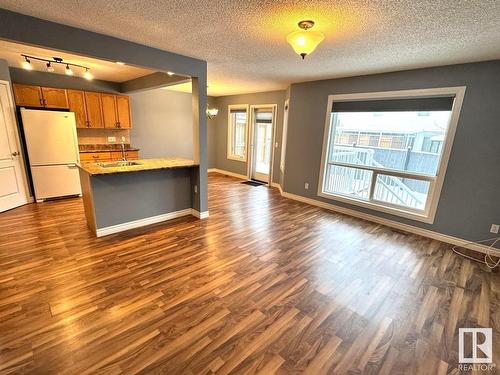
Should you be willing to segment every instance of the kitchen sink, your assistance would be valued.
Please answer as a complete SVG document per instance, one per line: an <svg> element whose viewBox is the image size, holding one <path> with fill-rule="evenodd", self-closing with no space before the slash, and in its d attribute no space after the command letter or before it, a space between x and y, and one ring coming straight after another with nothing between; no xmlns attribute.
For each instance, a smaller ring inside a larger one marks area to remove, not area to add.
<svg viewBox="0 0 500 375"><path fill-rule="evenodd" d="M100 167L107 168L119 167L132 166L140 165L140 163L131 161L116 161L118 162L99 163L96 164L100 166Z"/></svg>

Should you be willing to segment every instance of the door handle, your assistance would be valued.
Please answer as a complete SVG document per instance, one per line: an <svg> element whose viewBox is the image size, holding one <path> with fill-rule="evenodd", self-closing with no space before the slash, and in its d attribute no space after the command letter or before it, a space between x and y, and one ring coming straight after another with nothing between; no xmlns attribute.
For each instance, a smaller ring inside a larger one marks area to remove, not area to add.
<svg viewBox="0 0 500 375"><path fill-rule="evenodd" d="M14 157L19 155L21 154L17 151L14 152L13 151L11 155Z"/></svg>

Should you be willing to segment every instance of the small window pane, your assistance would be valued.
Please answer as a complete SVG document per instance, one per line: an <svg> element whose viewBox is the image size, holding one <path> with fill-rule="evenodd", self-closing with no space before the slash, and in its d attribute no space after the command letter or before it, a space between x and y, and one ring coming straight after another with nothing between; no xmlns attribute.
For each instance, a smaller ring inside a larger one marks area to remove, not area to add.
<svg viewBox="0 0 500 375"><path fill-rule="evenodd" d="M247 115L246 111L242 110L230 110L229 136L229 145L230 155L228 156L244 159L246 155L246 135Z"/></svg>
<svg viewBox="0 0 500 375"><path fill-rule="evenodd" d="M330 140L329 147L330 152L329 161L341 161L379 168L384 168L432 175L436 175L442 151L451 111L405 111L399 112L393 111L391 112L333 112L331 118L331 125L334 132ZM352 152L350 160L344 160L347 152Z"/></svg>
<svg viewBox="0 0 500 375"><path fill-rule="evenodd" d="M355 168L327 165L325 177L325 187L324 191L328 193L339 194L349 196L354 198L367 200L369 197L369 192L372 173L371 171L363 170Z"/></svg>
<svg viewBox="0 0 500 375"><path fill-rule="evenodd" d="M373 198L376 200L413 209L424 210L431 182L379 174L377 176Z"/></svg>

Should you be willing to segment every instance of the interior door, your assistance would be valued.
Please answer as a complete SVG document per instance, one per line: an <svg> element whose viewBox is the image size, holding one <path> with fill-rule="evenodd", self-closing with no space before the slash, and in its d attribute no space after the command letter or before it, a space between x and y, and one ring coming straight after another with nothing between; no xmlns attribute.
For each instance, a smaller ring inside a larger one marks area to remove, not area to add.
<svg viewBox="0 0 500 375"><path fill-rule="evenodd" d="M270 179L271 166L273 133L274 113L274 107L268 107L264 108L260 107L253 110L252 123L252 137L253 142L251 164L251 178L258 181L269 183Z"/></svg>
<svg viewBox="0 0 500 375"><path fill-rule="evenodd" d="M10 96L8 83L0 82L0 212L28 203L24 181L24 172L21 165L20 150L17 133L16 125L14 119L14 106Z"/></svg>

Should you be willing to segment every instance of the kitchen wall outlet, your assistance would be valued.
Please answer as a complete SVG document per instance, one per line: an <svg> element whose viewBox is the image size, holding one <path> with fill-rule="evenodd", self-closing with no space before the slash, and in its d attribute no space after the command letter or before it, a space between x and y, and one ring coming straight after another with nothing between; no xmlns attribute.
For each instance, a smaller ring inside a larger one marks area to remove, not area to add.
<svg viewBox="0 0 500 375"><path fill-rule="evenodd" d="M112 136L108 136L110 137L107 137L108 143L112 143L116 142L116 137Z"/></svg>
<svg viewBox="0 0 500 375"><path fill-rule="evenodd" d="M498 234L500 229L500 225L498 224L492 224L490 230L491 233Z"/></svg>
<svg viewBox="0 0 500 375"><path fill-rule="evenodd" d="M194 185L194 193L198 193L197 192L198 188L197 190L197 185Z"/></svg>
<svg viewBox="0 0 500 375"><path fill-rule="evenodd" d="M304 187L307 191L309 188L309 184L307 182L304 184Z"/></svg>

